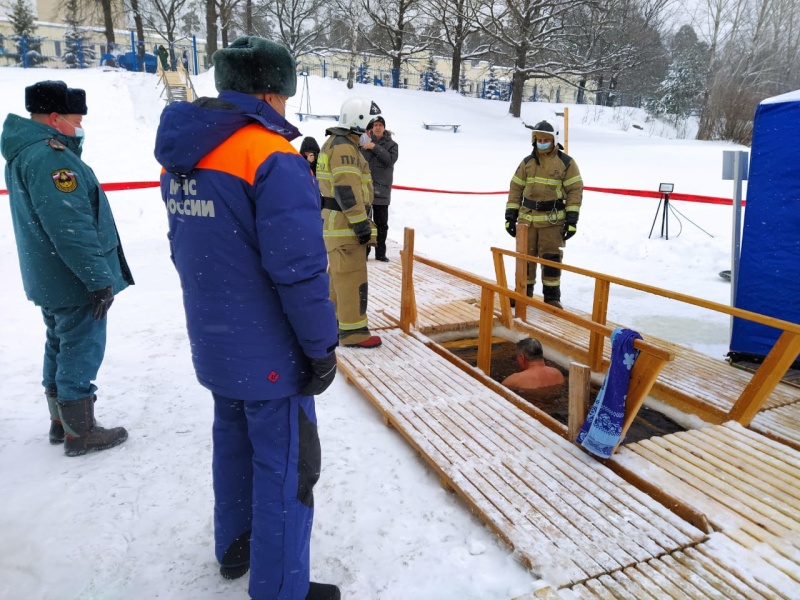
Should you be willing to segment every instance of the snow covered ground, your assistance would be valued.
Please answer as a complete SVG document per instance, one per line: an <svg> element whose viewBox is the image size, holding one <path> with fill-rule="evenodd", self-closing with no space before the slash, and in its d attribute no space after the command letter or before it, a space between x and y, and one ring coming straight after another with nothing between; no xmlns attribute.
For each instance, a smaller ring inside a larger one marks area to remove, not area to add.
<svg viewBox="0 0 800 600"><path fill-rule="evenodd" d="M110 193L110 200L137 285L121 294L110 311L108 351L99 376L97 414L101 424L127 426L130 440L113 450L70 460L47 442L47 411L40 383L44 330L38 309L24 299L9 211L0 208L0 314L4 315L0 345L0 477L1 502L0 599L106 600L246 598L246 579L228 582L219 577L213 553L210 427L212 416L211 395L196 383L191 365L178 280L169 259L164 208L157 189ZM439 600L508 599L542 586L457 497L442 490L436 476L354 388L340 378L316 403L323 447L323 474L315 492L317 509L312 544L312 577L338 584L347 600ZM315 114L336 114L345 97L365 95L378 102L401 150L394 183L413 187L467 191L505 191L518 162L530 151L530 132L507 113L507 104L442 94L361 86L310 77L311 105ZM652 239L648 239L658 200L586 193L577 233L566 250L564 262L728 304L731 289L716 273L730 267L731 207L674 201L675 207L714 238L685 220L670 216L670 240L659 239L660 216ZM648 123L640 111L570 106L569 148L588 186L656 190L661 182L674 182L676 192L732 197L732 184L721 180L722 152L739 146L676 139L669 127ZM134 73L0 68L0 113L24 114L24 87L42 79L61 79L87 90L85 159L102 182L155 181L160 171L151 151L163 100L155 76ZM404 226L414 227L419 252L492 278L491 245L512 249L514 241L503 232L504 195L474 196L395 191L390 216L390 239L401 243ZM613 288L609 318L642 332L685 344L721 359L728 347L728 319L701 309ZM563 302L567 306L590 311L593 290L589 280L564 273ZM522 121L532 124L563 109L563 105L525 103ZM300 130L322 142L329 120L301 122ZM458 134L423 129L422 122L461 124ZM194 82L199 94L215 95L212 77L204 74ZM290 114L306 107L300 93L288 102Z"/></svg>

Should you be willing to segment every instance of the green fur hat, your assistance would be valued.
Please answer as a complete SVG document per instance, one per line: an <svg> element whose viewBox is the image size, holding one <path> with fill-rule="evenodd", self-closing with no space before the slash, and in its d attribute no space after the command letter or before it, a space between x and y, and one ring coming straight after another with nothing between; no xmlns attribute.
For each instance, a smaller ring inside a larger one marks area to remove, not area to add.
<svg viewBox="0 0 800 600"><path fill-rule="evenodd" d="M270 40L253 36L237 38L230 46L216 51L212 57L215 74L215 83L217 91L232 90L248 94L271 93L286 96L293 96L296 92L296 66L295 61L286 48Z"/></svg>

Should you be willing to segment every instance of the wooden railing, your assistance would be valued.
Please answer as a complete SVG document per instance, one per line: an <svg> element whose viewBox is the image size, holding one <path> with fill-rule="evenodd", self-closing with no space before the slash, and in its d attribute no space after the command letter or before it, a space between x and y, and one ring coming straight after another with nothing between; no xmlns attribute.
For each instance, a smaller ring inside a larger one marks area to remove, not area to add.
<svg viewBox="0 0 800 600"><path fill-rule="evenodd" d="M413 280L414 261L421 263L480 287L479 323L477 361L477 367L489 377L491 370L491 357L494 320L495 294L499 294L504 307L503 314L508 314L505 324L511 328L509 299L514 299L517 307L530 306L587 329L592 335L601 338L611 337L613 330L602 323L570 313L546 304L542 301L511 290L498 279L497 283L434 260L414 254L414 231L406 227L404 235L404 247L401 253L402 267L400 326L405 333L409 333L417 318L417 311ZM626 411L622 429L622 440L639 411L666 362L675 359L672 353L638 338L633 345L640 353L632 369L626 404ZM501 255L495 253L495 265L502 271L502 281L505 281ZM581 412L580 417L586 416Z"/></svg>
<svg viewBox="0 0 800 600"><path fill-rule="evenodd" d="M520 303L517 298L525 293L527 262L533 262L595 279L594 297L591 322L604 326L607 320L610 288L612 284L671 299L775 328L782 332L774 345L728 414L728 418L747 427L796 359L800 351L800 325L794 323L660 288L568 265L526 255L522 249L527 247L528 226L517 226L517 253L495 247L491 248L493 255L498 286L507 287L503 256L516 258L515 293L516 306L514 316L525 321L528 303ZM589 351L589 365L594 372L602 368L604 338L609 336L590 328ZM510 328L513 319L508 295L501 298L501 322ZM549 306L548 312L572 322L572 314Z"/></svg>

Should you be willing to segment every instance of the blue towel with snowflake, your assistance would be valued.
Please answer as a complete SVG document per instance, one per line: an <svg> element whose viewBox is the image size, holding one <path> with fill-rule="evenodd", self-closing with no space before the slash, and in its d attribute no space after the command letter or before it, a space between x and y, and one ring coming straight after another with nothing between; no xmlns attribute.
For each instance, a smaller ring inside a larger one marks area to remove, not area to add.
<svg viewBox="0 0 800 600"><path fill-rule="evenodd" d="M638 354L634 347L634 340L642 338L637 332L629 329L618 328L613 331L611 338L612 345L610 367L602 386L577 438L577 443L598 457L609 458L620 441L625 414L626 400L631 374L631 370Z"/></svg>

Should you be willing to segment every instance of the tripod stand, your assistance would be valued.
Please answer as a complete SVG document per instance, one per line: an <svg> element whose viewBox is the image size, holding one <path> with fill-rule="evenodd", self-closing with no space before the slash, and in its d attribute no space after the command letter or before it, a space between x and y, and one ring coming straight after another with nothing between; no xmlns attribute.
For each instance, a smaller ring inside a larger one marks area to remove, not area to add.
<svg viewBox="0 0 800 600"><path fill-rule="evenodd" d="M660 198L648 238L652 236L654 227L660 211L662 216L661 227L661 233L660 237L663 237L669 241L669 213L671 212L678 220L681 225L681 221L678 215L682 216L687 221L713 239L714 236L700 227L679 211L672 206L669 201L669 192L664 192Z"/></svg>

